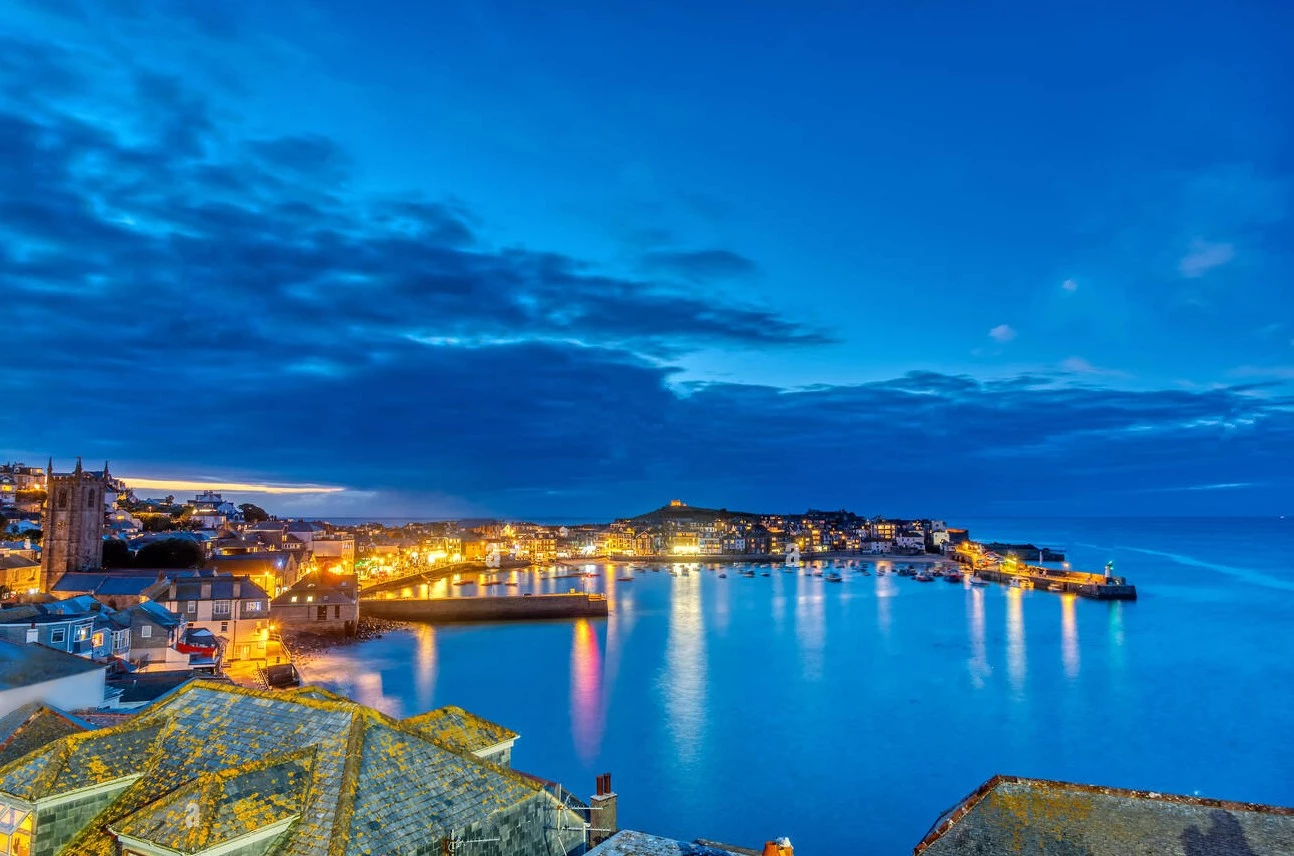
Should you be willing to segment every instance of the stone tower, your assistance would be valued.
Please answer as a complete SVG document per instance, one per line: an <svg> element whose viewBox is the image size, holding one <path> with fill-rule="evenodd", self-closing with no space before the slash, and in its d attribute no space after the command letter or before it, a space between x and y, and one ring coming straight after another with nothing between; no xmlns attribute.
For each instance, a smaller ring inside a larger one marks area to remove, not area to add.
<svg viewBox="0 0 1294 856"><path fill-rule="evenodd" d="M41 558L40 592L48 592L67 572L99 569L102 565L105 493L110 479L106 463L103 472L84 471L79 457L72 473L55 473L51 459L47 478L46 499L42 517L43 546Z"/></svg>

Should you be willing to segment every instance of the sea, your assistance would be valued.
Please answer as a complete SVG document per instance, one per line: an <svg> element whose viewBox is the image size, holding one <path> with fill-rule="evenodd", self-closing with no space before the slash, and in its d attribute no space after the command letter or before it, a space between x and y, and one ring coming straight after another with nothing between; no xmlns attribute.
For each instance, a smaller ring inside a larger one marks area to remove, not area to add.
<svg viewBox="0 0 1294 856"><path fill-rule="evenodd" d="M1073 568L1100 571L1108 561L1138 589L1136 602L1094 601L1037 590L913 580L842 564L843 583L765 563L746 578L740 565L632 566L593 562L593 577L558 579L525 571L503 574L519 584L486 592L596 590L608 593L613 611L607 619L415 628L326 652L303 667L304 678L400 718L452 703L519 732L512 764L588 797L599 774L611 772L622 826L687 840L700 837L758 849L769 838L787 836L802 854L908 854L942 813L996 773L1260 803L1294 806L1294 520L1253 518L1127 519L961 519L976 540L1022 542L1064 549Z"/></svg>

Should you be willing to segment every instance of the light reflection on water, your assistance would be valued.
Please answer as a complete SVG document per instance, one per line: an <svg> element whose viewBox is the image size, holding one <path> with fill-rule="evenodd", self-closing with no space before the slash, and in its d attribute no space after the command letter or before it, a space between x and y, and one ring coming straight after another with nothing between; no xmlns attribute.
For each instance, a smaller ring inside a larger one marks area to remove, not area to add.
<svg viewBox="0 0 1294 856"><path fill-rule="evenodd" d="M700 578L681 579L670 600L668 640L661 681L667 728L672 738L674 754L686 767L696 760L699 746L704 737L707 714L707 664L705 654L705 629L702 611L702 587Z"/></svg>
<svg viewBox="0 0 1294 856"><path fill-rule="evenodd" d="M1006 589L1007 601L1007 627L1006 631L1007 645L1008 672L1012 689L1017 696L1023 693L1027 666L1023 602L1024 592L1022 588L1010 587Z"/></svg>
<svg viewBox="0 0 1294 856"><path fill-rule="evenodd" d="M1080 657L1076 610L1077 595L1065 594L1060 596L1062 615L1062 658L1066 677L1072 680L1078 677L1080 668Z"/></svg>
<svg viewBox="0 0 1294 856"><path fill-rule="evenodd" d="M1294 720L1294 669L1274 641L1294 623L1294 609L1264 589L1256 596L1194 568L1149 569L1129 561L1120 565L1144 591L1140 603L1105 603L997 586L973 588L846 572L843 584L763 566L747 579L732 565L692 568L688 577L648 571L622 583L625 567L594 566L594 579L508 571L520 585L481 590L495 594L615 589L609 620L424 628L338 649L303 667L304 677L401 717L437 704L458 704L522 733L514 758L519 768L588 792L597 773L615 772L622 824L688 839L702 836L749 844L787 833L803 853L908 852L941 810L997 772L1283 804L1294 804L1294 783L1276 762L1294 755L1286 722ZM842 823L835 794L866 795L856 823ZM438 581L430 590L463 597L473 592ZM1056 738L1082 728L1078 743ZM1170 572L1175 589L1155 584Z"/></svg>
<svg viewBox="0 0 1294 856"><path fill-rule="evenodd" d="M601 747L605 719L602 681L603 673L597 637L589 619L579 619L572 624L570 705L573 742L581 758L590 763L596 758Z"/></svg>

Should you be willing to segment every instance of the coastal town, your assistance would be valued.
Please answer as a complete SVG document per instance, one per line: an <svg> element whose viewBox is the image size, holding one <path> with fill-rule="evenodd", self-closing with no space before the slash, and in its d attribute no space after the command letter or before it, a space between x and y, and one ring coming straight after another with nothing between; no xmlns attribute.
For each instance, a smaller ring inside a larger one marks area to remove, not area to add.
<svg viewBox="0 0 1294 856"><path fill-rule="evenodd" d="M65 470L11 463L0 470L0 838L7 853L280 853L312 841L348 840L365 853L581 854L619 856L665 852L707 856L792 856L791 840L771 833L762 849L705 841L683 842L618 827L619 798L605 773L589 797L512 767L517 732L450 705L398 720L322 689L302 685L292 653L340 643L434 615L381 610L407 601L510 602L517 612L489 619L547 617L542 598L491 595L501 576L523 572L564 580L586 578L591 561L606 561L624 569L623 584L652 571L769 577L776 570L839 583L849 575L906 576L918 583L942 579L972 589L993 582L1100 598L1136 597L1123 578L1071 571L1062 552L1026 544L981 544L940 520L863 517L847 511L759 514L692 507L678 499L644 515L598 524L545 525L499 521L337 525L277 517L250 503L235 505L209 489L187 499L140 497L108 467L90 470L80 460ZM1020 823L993 807L1002 799L1042 801L1054 807L1062 826L1098 802L1107 811L1136 813L1170 829L1208 811L1224 811L1256 834L1284 835L1286 817L1268 808L997 775L936 823L914 853L954 853L967 836L1018 836ZM450 599L410 591L433 580L456 590ZM338 766L351 756L364 759L355 773ZM608 605L606 596L570 592L586 601ZM138 786L164 768L164 784ZM78 812L58 810L72 800Z"/></svg>

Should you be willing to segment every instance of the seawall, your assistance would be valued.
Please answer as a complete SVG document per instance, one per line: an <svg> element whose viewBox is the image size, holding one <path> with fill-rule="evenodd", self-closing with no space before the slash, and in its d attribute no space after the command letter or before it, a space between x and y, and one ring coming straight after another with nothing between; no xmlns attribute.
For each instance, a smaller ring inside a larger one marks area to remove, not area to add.
<svg viewBox="0 0 1294 856"><path fill-rule="evenodd" d="M434 623L509 621L524 621L594 617L606 618L609 612L609 603L604 595L577 593L521 596L496 596L413 599L365 599L360 602L361 616L397 621L414 621Z"/></svg>

